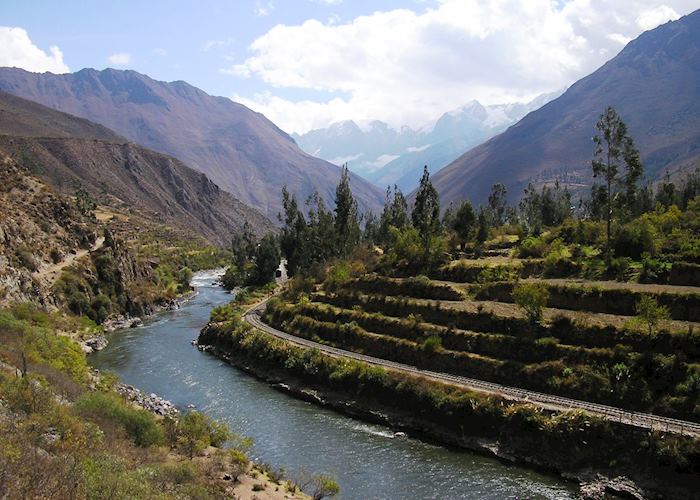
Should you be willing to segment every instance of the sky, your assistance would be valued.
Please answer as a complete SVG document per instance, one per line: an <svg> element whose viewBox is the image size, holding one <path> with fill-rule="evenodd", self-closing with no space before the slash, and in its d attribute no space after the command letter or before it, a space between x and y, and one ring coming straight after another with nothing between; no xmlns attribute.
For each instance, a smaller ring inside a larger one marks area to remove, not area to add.
<svg viewBox="0 0 700 500"><path fill-rule="evenodd" d="M698 9L698 0L217 0L179 1L0 0L0 66L17 66L31 71L74 72L86 67L132 69L164 81L184 80L212 94L229 97L263 114L287 132L301 133L347 119L363 122L379 119L394 127L409 126L416 128L476 98L483 104L522 102L570 85L616 55L626 43L645 31Z"/></svg>

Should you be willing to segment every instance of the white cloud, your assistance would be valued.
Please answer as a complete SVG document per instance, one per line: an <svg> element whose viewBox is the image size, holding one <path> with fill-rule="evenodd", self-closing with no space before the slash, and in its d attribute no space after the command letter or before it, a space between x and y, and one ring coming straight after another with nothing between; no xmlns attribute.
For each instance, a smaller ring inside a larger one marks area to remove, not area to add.
<svg viewBox="0 0 700 500"><path fill-rule="evenodd" d="M235 39L232 37L228 37L221 40L208 40L202 45L201 50L205 52L218 48L222 48L227 47L235 43Z"/></svg>
<svg viewBox="0 0 700 500"><path fill-rule="evenodd" d="M153 49L153 53L161 57L165 57L168 54L167 49L159 47Z"/></svg>
<svg viewBox="0 0 700 500"><path fill-rule="evenodd" d="M8 27L0 26L0 66L21 68L34 72L41 72L66 73L70 71L69 67L64 63L62 51L56 46L50 46L48 54L34 44L29 37L25 29L18 27Z"/></svg>
<svg viewBox="0 0 700 500"><path fill-rule="evenodd" d="M662 6L651 0L619 0L613 4L605 0L571 0L563 4L546 0L439 0L436 6L419 12L401 9L358 17L342 24L311 19L295 26L277 25L253 42L247 59L222 71L244 78L259 78L272 90L251 96L234 98L267 116L287 131L301 132L342 120L380 119L394 126L422 124L471 99L476 99L485 104L527 100L542 93L565 87L594 70L617 53L625 41L636 37L642 31L695 8L697 0L669 0ZM325 102L306 100L295 102L274 95L274 88L314 90L332 94Z"/></svg>
<svg viewBox="0 0 700 500"><path fill-rule="evenodd" d="M637 18L636 22L638 26L645 30L650 30L668 21L677 19L681 16L673 9L666 5L661 5L657 7L643 11Z"/></svg>
<svg viewBox="0 0 700 500"><path fill-rule="evenodd" d="M620 34L618 33L613 33L605 36L610 40L614 41L622 45L625 45L631 41L631 38Z"/></svg>
<svg viewBox="0 0 700 500"><path fill-rule="evenodd" d="M275 5L270 1L266 2L260 1L262 0L257 0L254 10L255 15L259 17L264 17L268 15L275 10Z"/></svg>
<svg viewBox="0 0 700 500"><path fill-rule="evenodd" d="M339 5L344 1L342 0L311 0L315 2L326 5L333 6Z"/></svg>
<svg viewBox="0 0 700 500"><path fill-rule="evenodd" d="M117 53L110 55L107 59L108 64L117 67L123 67L129 65L131 61L131 55L127 53Z"/></svg>

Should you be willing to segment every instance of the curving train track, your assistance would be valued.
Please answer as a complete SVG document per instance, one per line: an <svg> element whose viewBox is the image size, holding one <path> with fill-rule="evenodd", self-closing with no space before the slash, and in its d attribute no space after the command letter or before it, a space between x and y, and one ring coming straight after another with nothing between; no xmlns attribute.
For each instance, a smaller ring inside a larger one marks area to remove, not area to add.
<svg viewBox="0 0 700 500"><path fill-rule="evenodd" d="M498 395L508 399L532 403L548 409L559 410L579 409L609 420L649 429L695 436L700 436L700 423L692 422L645 413L630 411L610 406L553 395L445 373L426 370L412 366L325 345L289 334L272 327L260 319L269 297L248 309L243 316L244 320L252 326L266 333L301 346L313 348L332 356L352 359L393 370L404 372L490 394Z"/></svg>

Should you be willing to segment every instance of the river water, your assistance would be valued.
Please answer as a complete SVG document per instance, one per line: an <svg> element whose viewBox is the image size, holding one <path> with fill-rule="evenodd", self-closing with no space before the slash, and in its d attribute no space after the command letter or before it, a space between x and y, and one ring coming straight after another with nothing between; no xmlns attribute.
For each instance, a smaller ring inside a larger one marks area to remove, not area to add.
<svg viewBox="0 0 700 500"><path fill-rule="evenodd" d="M291 472L301 470L334 474L341 488L340 499L479 499L534 498L562 499L575 497L572 485L554 477L468 452L454 450L412 438L396 437L391 429L362 422L294 398L278 391L210 355L200 352L190 344L207 321L212 307L231 301L231 295L213 284L215 277L212 273L198 273L192 282L199 293L179 310L161 313L141 327L110 334L108 348L90 356L90 362L97 368L114 372L126 383L166 398L182 409L191 405L217 419L227 422L233 431L251 437L256 441L250 455L277 468L282 467Z"/></svg>

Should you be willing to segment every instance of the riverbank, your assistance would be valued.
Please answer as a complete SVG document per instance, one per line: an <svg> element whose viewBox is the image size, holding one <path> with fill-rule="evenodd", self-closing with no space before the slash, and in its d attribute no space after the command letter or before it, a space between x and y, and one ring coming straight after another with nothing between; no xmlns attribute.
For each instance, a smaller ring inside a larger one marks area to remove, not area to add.
<svg viewBox="0 0 700 500"><path fill-rule="evenodd" d="M574 499L574 487L553 475L540 473L531 468L508 465L489 457L437 444L434 440L422 440L396 434L395 430L344 415L329 408L321 408L286 394L212 356L201 353L192 347L191 342L210 318L212 309L230 303L232 296L209 280L201 280L198 296L179 310L162 314L142 327L112 334L108 348L91 356L91 364L104 371L117 374L123 382L166 398L181 410L191 405L253 439L255 443L248 454L259 463L270 463L272 468L285 467L288 477L296 478L302 470L328 474L337 480L343 498L482 498L488 500L519 497L523 498Z"/></svg>
<svg viewBox="0 0 700 500"><path fill-rule="evenodd" d="M358 362L337 359L274 339L264 333L250 330L238 320L229 317L228 321L209 324L202 332L199 341L203 349L295 396L360 419L408 431L450 445L497 457L502 460L553 472L581 484L588 498L600 497L604 491L640 498L652 497L685 498L700 487L695 471L698 446L697 441L659 433L651 433L595 418L580 412L548 413L526 404L518 404L496 397L486 397L444 384L428 382L419 378L371 367Z"/></svg>
<svg viewBox="0 0 700 500"><path fill-rule="evenodd" d="M108 341L105 334L114 332L120 330L124 330L141 326L151 318L162 312L177 310L197 295L196 289L194 289L162 304L155 304L151 306L145 315L139 316L119 315L112 318L108 318L102 325L103 333L85 338L81 339L76 339L85 354L90 354L102 350L107 347ZM219 270L213 270L206 273L219 272Z"/></svg>

